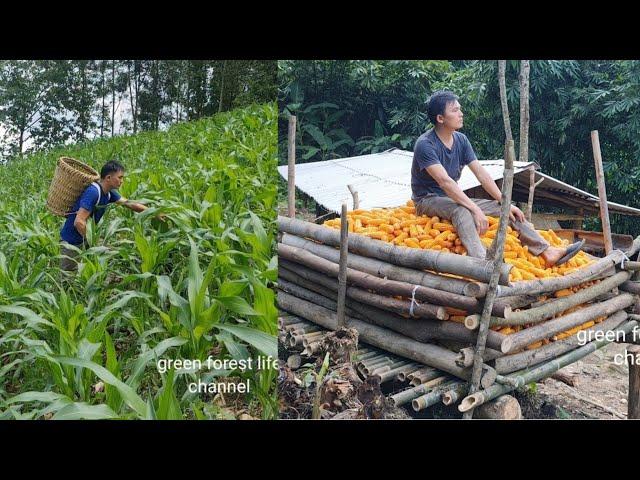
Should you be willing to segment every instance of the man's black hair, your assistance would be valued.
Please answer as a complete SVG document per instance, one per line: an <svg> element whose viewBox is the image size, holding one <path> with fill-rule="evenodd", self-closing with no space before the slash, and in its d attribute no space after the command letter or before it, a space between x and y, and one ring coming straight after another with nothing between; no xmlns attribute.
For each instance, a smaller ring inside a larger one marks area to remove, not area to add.
<svg viewBox="0 0 640 480"><path fill-rule="evenodd" d="M107 175L121 171L124 172L126 168L122 164L114 160L110 160L102 168L100 174L103 180Z"/></svg>
<svg viewBox="0 0 640 480"><path fill-rule="evenodd" d="M437 125L437 115L444 115L447 104L457 101L459 97L450 91L441 90L433 93L428 100L427 111L428 116L432 124L435 126Z"/></svg>

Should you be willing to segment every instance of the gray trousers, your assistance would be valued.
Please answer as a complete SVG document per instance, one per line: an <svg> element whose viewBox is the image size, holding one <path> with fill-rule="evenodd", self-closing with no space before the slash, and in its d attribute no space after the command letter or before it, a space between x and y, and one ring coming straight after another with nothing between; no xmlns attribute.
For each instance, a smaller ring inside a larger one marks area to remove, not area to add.
<svg viewBox="0 0 640 480"><path fill-rule="evenodd" d="M70 244L62 240L60 249L62 256L60 262L60 267L62 271L70 272L74 272L78 269L78 264L76 259L78 255L78 252L68 247ZM77 246L77 248L86 249L86 244L84 241L82 244Z"/></svg>
<svg viewBox="0 0 640 480"><path fill-rule="evenodd" d="M427 196L416 202L416 211L418 215L436 216L451 221L457 231L459 237L469 256L485 259L486 251L479 237L472 214L467 208L457 203L448 197L438 196ZM510 226L519 233L519 238L522 244L528 246L528 250L536 257L551 245L534 229L532 223L516 221L510 221ZM494 200L476 199L471 199L486 215L500 217L501 204Z"/></svg>

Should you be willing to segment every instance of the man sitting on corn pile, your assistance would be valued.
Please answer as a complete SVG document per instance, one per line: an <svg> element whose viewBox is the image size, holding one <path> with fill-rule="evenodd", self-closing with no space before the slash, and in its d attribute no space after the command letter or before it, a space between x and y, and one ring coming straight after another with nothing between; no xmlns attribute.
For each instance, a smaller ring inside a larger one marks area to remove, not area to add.
<svg viewBox="0 0 640 480"><path fill-rule="evenodd" d="M88 186L75 203L61 230L62 245L61 250L62 257L61 262L61 270L66 271L75 271L77 267L77 260L78 250L87 246L85 238L88 218L92 217L97 225L104 214L108 205L112 203L124 206L136 212L144 212L148 207L122 197L117 190L123 183L125 170L124 166L116 161L109 161L102 168L100 174L100 180ZM163 214L158 217L164 219ZM69 244L76 248L70 248Z"/></svg>
<svg viewBox="0 0 640 480"><path fill-rule="evenodd" d="M463 125L463 114L456 95L448 91L438 91L430 97L427 108L428 116L434 127L420 136L415 144L412 166L412 197L418 215L437 216L451 221L469 256L485 259L486 251L480 239L488 229L486 215L500 217L502 193L488 172L479 162L467 137L458 131ZM518 232L521 243L527 246L531 254L542 257L548 266L560 265L568 261L581 250L584 240L570 245L566 248L553 247L527 222L523 212L513 204L510 208L510 226ZM486 192L496 200L470 199L457 184L464 165L468 165Z"/></svg>

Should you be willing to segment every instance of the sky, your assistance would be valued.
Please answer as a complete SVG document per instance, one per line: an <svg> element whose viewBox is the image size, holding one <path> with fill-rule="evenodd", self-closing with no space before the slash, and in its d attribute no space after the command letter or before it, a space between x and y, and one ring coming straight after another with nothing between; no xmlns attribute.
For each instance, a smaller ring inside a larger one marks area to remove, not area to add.
<svg viewBox="0 0 640 480"><path fill-rule="evenodd" d="M124 119L130 119L131 103L127 95L123 95L119 102L117 98L116 98L115 125L115 135L123 134L121 124ZM5 141L4 136L6 132L6 127L0 122L0 143ZM33 142L31 139L27 139L24 146L25 150L29 148L33 147ZM101 100L97 100L96 105L101 106ZM0 152L3 150L2 145L0 145Z"/></svg>

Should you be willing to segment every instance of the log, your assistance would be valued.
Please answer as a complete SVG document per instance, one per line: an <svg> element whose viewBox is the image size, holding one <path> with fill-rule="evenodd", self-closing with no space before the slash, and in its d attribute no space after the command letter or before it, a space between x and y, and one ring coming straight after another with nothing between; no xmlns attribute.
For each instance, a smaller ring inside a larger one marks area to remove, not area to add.
<svg viewBox="0 0 640 480"><path fill-rule="evenodd" d="M636 271L640 270L640 262L636 261L625 261L623 266L621 263L621 268L625 270Z"/></svg>
<svg viewBox="0 0 640 480"><path fill-rule="evenodd" d="M581 290L571 295L550 301L538 307L514 312L510 309L505 309L504 315L505 319L499 319L491 325L522 325L541 322L568 309L590 301L599 296L611 290L629 279L631 273L622 271L590 287Z"/></svg>
<svg viewBox="0 0 640 480"><path fill-rule="evenodd" d="M405 373L414 369L421 364L413 363L407 364L403 366L396 367L396 368L383 373L379 375L379 383L381 384L396 379L401 373Z"/></svg>
<svg viewBox="0 0 640 480"><path fill-rule="evenodd" d="M353 312L355 317L376 325L393 330L421 342L428 342L434 340L454 340L464 342L475 342L478 334L469 330L459 323L446 321L421 319L422 320L412 320L347 298L347 307ZM296 274L287 270L280 265L280 275L297 284L305 282L304 288L322 294L333 295L332 300L336 300L336 292L302 279ZM499 349L505 336L497 332L490 331L487 341L487 346L494 349ZM301 297L315 303L309 291ZM336 310L328 305L330 310Z"/></svg>
<svg viewBox="0 0 640 480"><path fill-rule="evenodd" d="M430 392L422 395L412 400L411 402L413 410L417 412L425 409L441 401L444 393L454 385L454 382L449 382L446 384L442 385L435 388Z"/></svg>
<svg viewBox="0 0 640 480"><path fill-rule="evenodd" d="M441 375L440 371L431 367L424 367L419 370L407 376L407 380L413 385L416 386L427 382Z"/></svg>
<svg viewBox="0 0 640 480"><path fill-rule="evenodd" d="M630 294L626 293L607 301L587 307L580 310L529 328L507 336L502 343L501 350L504 354L516 351L538 341L549 338L555 334L565 331L582 324L602 315L608 315L632 305L635 301L635 297Z"/></svg>
<svg viewBox="0 0 640 480"><path fill-rule="evenodd" d="M619 288L624 291L635 294L636 295L640 295L640 282L630 281L626 281L621 284Z"/></svg>
<svg viewBox="0 0 640 480"><path fill-rule="evenodd" d="M633 240L632 244L629 249L624 252L627 256L627 257L631 258L632 256L640 251L640 236L638 236Z"/></svg>
<svg viewBox="0 0 640 480"><path fill-rule="evenodd" d="M613 246L608 208L606 188L605 178L603 169L601 152L599 138L598 130L593 130L591 133L591 137L593 152L599 196L600 211L600 215L602 223L605 249L607 255L613 250Z"/></svg>
<svg viewBox="0 0 640 480"><path fill-rule="evenodd" d="M444 307L425 303L412 302L408 300L400 300L390 297L379 295L357 287L347 286L346 290L346 294L349 298L393 313L397 313L407 315L412 318L420 318L444 320L448 316ZM279 259L279 267L296 273L306 279L317 283L327 288L337 292L338 290L338 285L336 280L301 265L283 259Z"/></svg>
<svg viewBox="0 0 640 480"><path fill-rule="evenodd" d="M433 250L423 250L397 246L358 234L350 235L349 252L379 259L392 264L418 269L425 269L458 275L482 281L487 283L491 275L492 263L481 259ZM339 246L339 232L333 229L292 218L278 216L278 227L279 231L313 239L332 246ZM512 266L501 262L500 269L500 284L509 285L508 277Z"/></svg>
<svg viewBox="0 0 640 480"><path fill-rule="evenodd" d="M573 375L567 373L560 370L556 372L549 377L563 383L571 387L576 387L578 383L577 377Z"/></svg>
<svg viewBox="0 0 640 480"><path fill-rule="evenodd" d="M610 254L589 265L561 277L557 277L517 282L508 287L500 287L498 297L527 294L533 295L556 291L575 286L590 280L606 271L615 265L619 264L624 259L624 255L620 250L615 250Z"/></svg>
<svg viewBox="0 0 640 480"><path fill-rule="evenodd" d="M386 278L416 285L420 285L451 293L480 298L486 294L486 284L444 276L428 272L398 266L379 260L350 253L347 264L350 268L371 274L381 278ZM281 243L291 246L300 248L335 263L339 263L339 252L335 248L310 241L297 236L285 233L282 237Z"/></svg>
<svg viewBox="0 0 640 480"><path fill-rule="evenodd" d="M456 294L436 289L394 280L382 279L376 276L347 267L346 278L349 284L369 290L381 295L411 297L415 295L415 299L435 304L452 307L469 311L481 311L481 303L475 298ZM288 260L300 264L334 278L339 276L339 265L303 249L279 243L278 248L278 258ZM503 301L496 310L496 314L503 311L509 306Z"/></svg>
<svg viewBox="0 0 640 480"><path fill-rule="evenodd" d="M585 357L585 356L606 345L612 342L606 339L596 340L532 369L517 372L510 376L515 381L515 385L495 384L489 388L470 395L463 399L458 409L462 412L475 408L503 394L505 394L515 389L549 376L558 370ZM615 330L625 333L629 333L634 327L638 325L638 321L628 321Z"/></svg>
<svg viewBox="0 0 640 480"><path fill-rule="evenodd" d="M430 367L425 367L419 366L421 367L406 371L400 372L399 372L396 378L397 382L403 382L403 383L409 380L409 377L413 378L413 374L425 368L436 371Z"/></svg>
<svg viewBox="0 0 640 480"><path fill-rule="evenodd" d="M474 331L478 329L480 325L481 315L477 314L473 314L466 317L465 318L464 324L467 329ZM489 325L492 326L505 319L500 317L496 317L492 316L489 321Z"/></svg>
<svg viewBox="0 0 640 480"><path fill-rule="evenodd" d="M441 375L413 388L409 388L389 397L392 405L398 407L410 402L415 398L426 393L432 389L444 383L448 383L452 381L450 377Z"/></svg>
<svg viewBox="0 0 640 480"><path fill-rule="evenodd" d="M347 316L347 326L357 330L362 341L395 354L444 371L467 381L471 376L470 370L458 367L455 362L456 354L444 348L431 344L422 343L390 330L373 325ZM280 291L277 295L277 301L280 308L305 318L330 330L337 330L337 322L335 312L300 299ZM488 384L495 380L495 370L487 366L481 379Z"/></svg>
<svg viewBox="0 0 640 480"><path fill-rule="evenodd" d="M459 350L458 358L456 361L458 365L464 368L472 366L473 362L473 358L475 353L475 347L467 347ZM494 360L505 355L501 351L489 348L486 347L484 357L485 362Z"/></svg>
<svg viewBox="0 0 640 480"><path fill-rule="evenodd" d="M615 313L601 323L597 324L592 327L565 339L547 344L532 350L525 350L519 353L497 357L494 362L494 367L499 374L505 374L524 369L544 362L561 355L576 348L581 345L580 339L596 338L595 335L600 335L616 328L628 318L627 312L620 311Z"/></svg>
<svg viewBox="0 0 640 480"><path fill-rule="evenodd" d="M345 302L347 283L347 267L348 245L348 233L347 208L346 203L342 203L342 214L341 218L346 221L341 222L340 237L340 255L337 275L338 281L337 312L338 324L342 327L345 323Z"/></svg>
<svg viewBox="0 0 640 480"><path fill-rule="evenodd" d="M279 277L278 280L278 288L290 294L314 303L337 312L337 302L325 297L320 294L311 291L294 283ZM347 309L347 314L354 316L359 317L358 313L350 309ZM288 276L288 271L283 270L279 273L283 276Z"/></svg>
<svg viewBox="0 0 640 480"><path fill-rule="evenodd" d="M288 216L295 219L295 145L296 123L296 116L289 116L288 131Z"/></svg>
<svg viewBox="0 0 640 480"><path fill-rule="evenodd" d="M627 348L625 359L626 357L629 361L629 381L628 404L628 419L640 419L640 346L636 345L632 345Z"/></svg>
<svg viewBox="0 0 640 480"><path fill-rule="evenodd" d="M458 402L458 401L462 396L467 394L468 390L468 384L463 382L458 382L455 386L444 392L442 396L442 401L444 405L448 406Z"/></svg>
<svg viewBox="0 0 640 480"><path fill-rule="evenodd" d="M481 405L476 411L477 418L483 419L506 420L515 420L522 419L522 414L520 405L516 398L510 395L501 395L494 400Z"/></svg>
<svg viewBox="0 0 640 480"><path fill-rule="evenodd" d="M537 301L539 297L536 295L514 295L516 296L500 297L495 299L492 314L499 317L504 317L505 311L516 309L531 305Z"/></svg>

